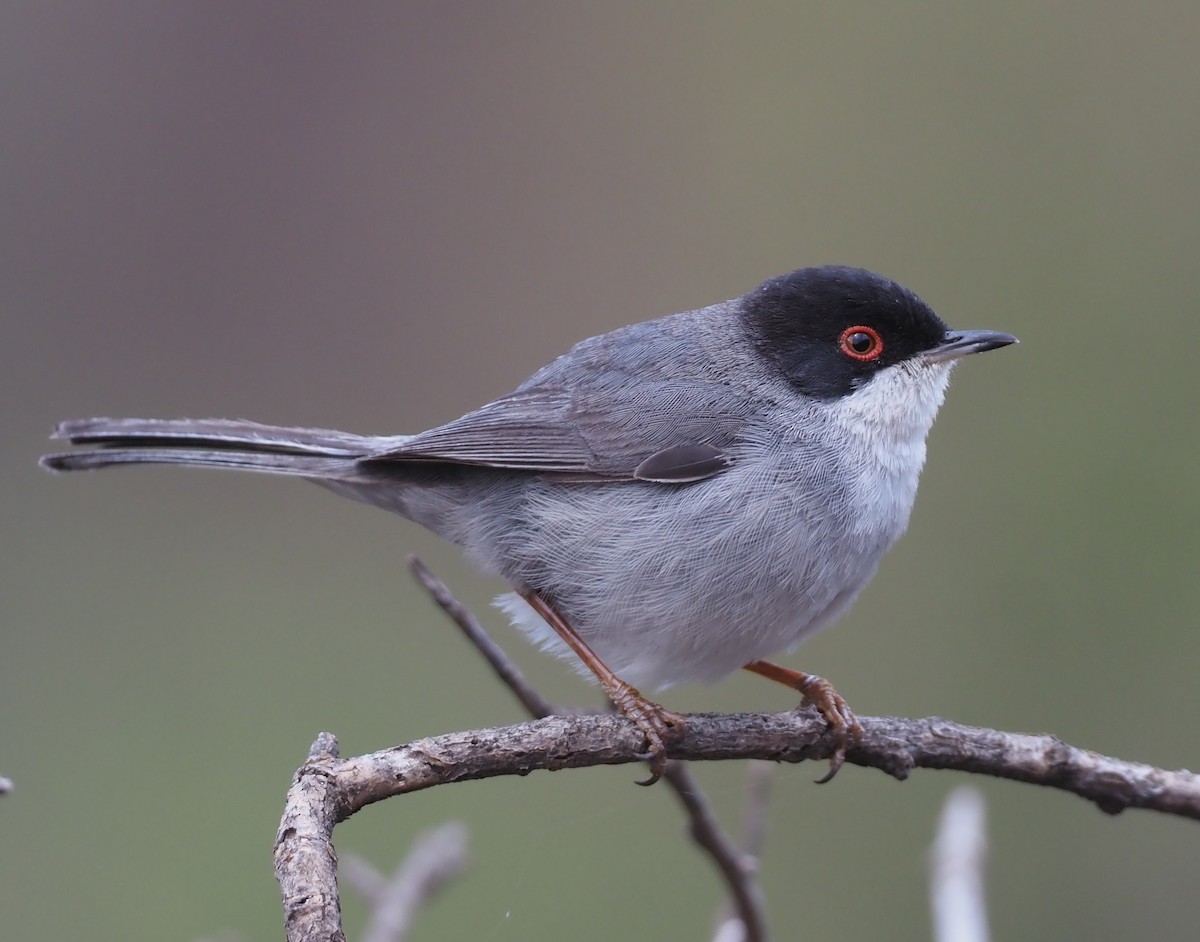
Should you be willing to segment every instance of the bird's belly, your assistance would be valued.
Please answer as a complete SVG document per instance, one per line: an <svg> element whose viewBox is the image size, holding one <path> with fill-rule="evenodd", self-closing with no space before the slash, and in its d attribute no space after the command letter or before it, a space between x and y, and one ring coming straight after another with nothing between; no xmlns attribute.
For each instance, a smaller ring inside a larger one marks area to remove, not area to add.
<svg viewBox="0 0 1200 942"><path fill-rule="evenodd" d="M526 544L539 546L537 556L510 554L517 562L505 575L546 595L602 660L629 683L651 687L720 679L749 661L789 649L838 618L872 576L881 557L904 525L865 526L855 493L821 488L822 501L812 499L815 488L781 488L778 480L760 481L751 470L681 487L636 484L588 486L564 499L560 487L535 493L526 504L530 531ZM517 625L545 648L561 655L570 653L549 628L518 596L500 601Z"/></svg>

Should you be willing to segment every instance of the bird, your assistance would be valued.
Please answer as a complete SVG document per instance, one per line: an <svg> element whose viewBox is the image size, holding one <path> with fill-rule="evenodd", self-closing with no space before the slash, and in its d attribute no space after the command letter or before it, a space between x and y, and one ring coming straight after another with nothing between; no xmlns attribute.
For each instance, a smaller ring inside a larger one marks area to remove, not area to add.
<svg viewBox="0 0 1200 942"><path fill-rule="evenodd" d="M768 661L839 619L874 575L881 559L906 530L926 455L926 440L958 360L1018 342L1011 334L988 330L952 330L916 294L889 278L860 268L823 264L775 277L732 300L623 327L582 341L510 392L449 423L419 433L375 436L220 419L95 418L62 422L51 436L83 448L42 456L41 465L59 473L138 464L175 464L304 477L340 495L397 513L458 546L469 561L513 587L497 604L536 644L592 675L645 738L653 783L687 719L644 697L639 688L718 680L742 668L792 687L822 713L836 739L826 782L863 731L853 712L827 679Z"/></svg>

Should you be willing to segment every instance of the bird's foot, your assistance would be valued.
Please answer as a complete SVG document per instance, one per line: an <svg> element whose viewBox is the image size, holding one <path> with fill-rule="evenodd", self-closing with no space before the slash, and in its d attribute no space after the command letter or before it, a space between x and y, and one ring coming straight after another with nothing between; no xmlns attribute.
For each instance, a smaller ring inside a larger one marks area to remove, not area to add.
<svg viewBox="0 0 1200 942"><path fill-rule="evenodd" d="M829 726L837 745L830 759L830 769L824 776L817 780L817 784L824 784L831 780L844 763L848 748L859 741L863 734L863 729L857 718L846 702L829 681L817 675L803 674L796 687L803 695L801 707L814 706L819 710Z"/></svg>
<svg viewBox="0 0 1200 942"><path fill-rule="evenodd" d="M646 737L648 749L638 757L649 762L651 775L647 780L638 781L639 785L651 785L660 779L666 770L667 756L667 743L681 735L685 721L684 717L644 698L637 689L621 680L616 685L608 690L609 697L617 710L629 720Z"/></svg>
<svg viewBox="0 0 1200 942"><path fill-rule="evenodd" d="M835 752L830 758L830 768L827 774L817 781L819 785L830 781L844 763L847 749L861 739L863 732L861 725L845 701L828 681L821 677L779 665L769 661L757 660L744 665L745 669L785 685L802 694L801 708L811 705L819 710L828 724L836 744Z"/></svg>

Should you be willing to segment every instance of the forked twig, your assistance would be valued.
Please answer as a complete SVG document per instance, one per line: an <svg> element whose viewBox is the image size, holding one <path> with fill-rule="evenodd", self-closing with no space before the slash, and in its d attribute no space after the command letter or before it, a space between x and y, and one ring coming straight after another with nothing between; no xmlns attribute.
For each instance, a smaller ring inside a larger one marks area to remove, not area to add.
<svg viewBox="0 0 1200 942"><path fill-rule="evenodd" d="M743 926L745 942L768 942L764 896L758 883L756 868L722 831L709 802L689 768L677 761L669 761L663 778L677 795L689 817L689 832L698 845L710 856L728 887L736 912ZM557 708L530 684L517 666L495 642L473 615L419 559L414 556L409 558L410 569L417 581L477 648L501 680L536 719L567 711Z"/></svg>

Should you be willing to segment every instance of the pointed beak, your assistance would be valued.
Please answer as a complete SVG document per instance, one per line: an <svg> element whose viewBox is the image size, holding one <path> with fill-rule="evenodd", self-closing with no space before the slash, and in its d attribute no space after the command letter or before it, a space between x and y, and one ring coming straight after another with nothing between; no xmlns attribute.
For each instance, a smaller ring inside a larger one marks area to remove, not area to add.
<svg viewBox="0 0 1200 942"><path fill-rule="evenodd" d="M1017 338L1009 334L986 330L971 330L959 331L951 330L946 333L941 342L921 355L926 362L934 363L957 359L967 355L993 350L1019 342Z"/></svg>

